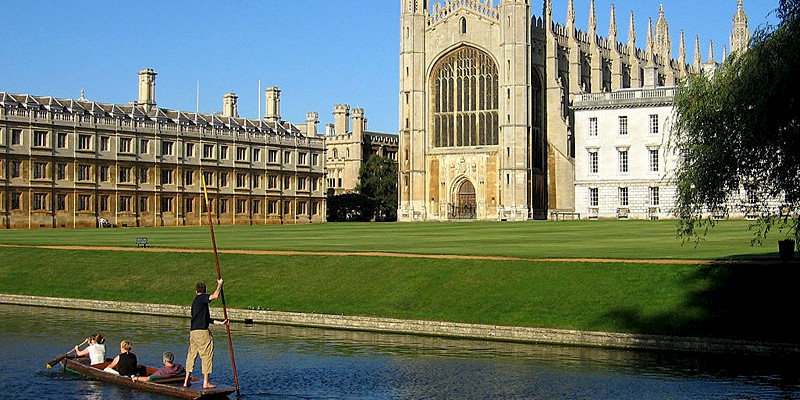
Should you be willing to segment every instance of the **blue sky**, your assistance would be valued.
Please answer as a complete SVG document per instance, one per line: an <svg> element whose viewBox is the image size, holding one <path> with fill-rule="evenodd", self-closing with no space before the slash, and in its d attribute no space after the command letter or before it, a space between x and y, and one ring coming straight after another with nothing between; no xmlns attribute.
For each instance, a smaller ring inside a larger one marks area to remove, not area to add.
<svg viewBox="0 0 800 400"><path fill-rule="evenodd" d="M307 111L319 112L321 124L332 122L333 104L342 103L364 108L370 131L397 132L398 94L399 2L395 0L329 0L131 1L104 0L4 2L0 16L4 32L0 37L0 91L77 99L84 88L87 99L107 103L126 103L137 98L137 72L144 67L156 69L156 100L160 107L192 111L197 108L197 84L199 79L199 110L207 114L221 110L223 94L234 91L239 97L239 114L256 119L259 108L259 87L280 86L282 118L294 122L304 122ZM648 17L657 18L659 3L664 5L674 49L677 54L679 30L684 29L689 63L693 60L694 36L700 34L703 59L707 57L709 38L714 40L716 59L720 58L723 44L727 44L737 0L615 0L619 40L627 41L629 12L634 10L638 45L644 47ZM752 29L777 19L772 12L779 0L743 0ZM595 0L599 34L607 36L611 0ZM586 31L589 0L575 0L577 27ZM553 20L565 23L567 0L553 0ZM541 1L533 0L532 14L541 15Z"/></svg>

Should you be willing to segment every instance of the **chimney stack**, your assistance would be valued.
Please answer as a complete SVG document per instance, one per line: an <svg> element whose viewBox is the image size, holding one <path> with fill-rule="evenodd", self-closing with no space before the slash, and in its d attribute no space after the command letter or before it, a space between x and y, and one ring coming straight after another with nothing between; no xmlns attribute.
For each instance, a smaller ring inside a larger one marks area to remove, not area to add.
<svg viewBox="0 0 800 400"><path fill-rule="evenodd" d="M229 117L238 118L238 111L237 102L238 98L235 93L231 93L224 94L223 101L223 117Z"/></svg>
<svg viewBox="0 0 800 400"><path fill-rule="evenodd" d="M143 107L147 113L156 105L155 98L155 81L156 73L153 69L145 68L139 72L139 97L136 105L144 106Z"/></svg>
<svg viewBox="0 0 800 400"><path fill-rule="evenodd" d="M265 88L266 104L266 108L265 112L264 119L269 122L280 122L280 88L273 86Z"/></svg>

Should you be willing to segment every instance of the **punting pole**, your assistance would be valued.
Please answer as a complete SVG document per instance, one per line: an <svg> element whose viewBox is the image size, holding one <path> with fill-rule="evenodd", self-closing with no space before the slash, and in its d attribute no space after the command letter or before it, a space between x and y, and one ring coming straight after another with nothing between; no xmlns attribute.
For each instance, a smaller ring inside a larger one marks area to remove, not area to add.
<svg viewBox="0 0 800 400"><path fill-rule="evenodd" d="M222 279L215 236L213 227L213 223L211 210L205 182L205 177L201 175L201 181L203 189L207 214L214 253L217 275L218 279ZM238 379L231 336L229 323L225 325L227 336L234 380L234 384L238 398L240 394ZM228 317L224 294L224 288L221 288L220 293L220 297L223 308L224 319L227 321Z"/></svg>
<svg viewBox="0 0 800 400"><path fill-rule="evenodd" d="M63 359L68 357L71 352L75 351L75 350L74 346L72 349L71 349L66 353L51 361L46 364L46 367L49 369L56 365L63 360ZM85 340L76 346L75 347L78 347L88 342L88 339L85 339Z"/></svg>

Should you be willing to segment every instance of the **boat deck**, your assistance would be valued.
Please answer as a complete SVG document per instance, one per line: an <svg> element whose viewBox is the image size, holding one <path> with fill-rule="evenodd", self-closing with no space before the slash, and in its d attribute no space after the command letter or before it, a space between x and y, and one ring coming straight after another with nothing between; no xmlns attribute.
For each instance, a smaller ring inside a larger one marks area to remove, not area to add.
<svg viewBox="0 0 800 400"><path fill-rule="evenodd" d="M182 386L183 380L183 376L161 379L155 382L149 382L134 380L130 377L117 375L102 370L110 363L91 365L82 363L80 359L65 358L62 362L65 370L88 377L119 385L156 393L187 399L212 399L227 398L231 393L235 392L235 388L219 386L213 389L196 389L191 386L187 387ZM140 366L146 369L147 374L151 374L157 369L152 367ZM199 378L191 378L196 386Z"/></svg>

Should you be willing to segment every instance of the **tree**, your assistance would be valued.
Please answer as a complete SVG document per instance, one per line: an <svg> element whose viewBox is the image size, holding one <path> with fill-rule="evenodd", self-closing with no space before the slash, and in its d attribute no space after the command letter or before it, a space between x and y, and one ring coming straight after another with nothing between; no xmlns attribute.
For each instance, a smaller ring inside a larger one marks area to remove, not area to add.
<svg viewBox="0 0 800 400"><path fill-rule="evenodd" d="M366 163L362 164L359 174L359 178L360 182L357 189L361 194L371 199L374 205L374 215L376 221L396 221L397 217L398 194L397 189L397 167L394 161L389 158L377 155L371 155Z"/></svg>
<svg viewBox="0 0 800 400"><path fill-rule="evenodd" d="M800 77L800 0L781 0L778 12L781 22L777 27L764 27L755 32L748 50L729 57L714 72L695 74L677 88L675 102L675 117L671 142L679 157L677 172L677 213L680 218L679 233L685 238L699 238L715 223L708 211L724 207L743 186L762 207L755 229L754 243L759 243L773 227L793 236L796 243L800 237L798 210L800 198ZM780 210L767 210L766 205L769 198L785 200Z"/></svg>
<svg viewBox="0 0 800 400"><path fill-rule="evenodd" d="M372 201L367 197L358 193L348 193L340 195L329 196L327 204L327 221L332 222L351 222L355 221L364 222L370 221L373 217L375 208Z"/></svg>

